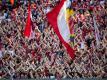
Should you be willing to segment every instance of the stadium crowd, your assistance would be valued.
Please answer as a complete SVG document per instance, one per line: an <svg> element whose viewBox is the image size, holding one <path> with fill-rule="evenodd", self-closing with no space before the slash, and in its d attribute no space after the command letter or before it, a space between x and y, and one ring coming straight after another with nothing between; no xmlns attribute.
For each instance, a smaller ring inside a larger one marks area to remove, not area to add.
<svg viewBox="0 0 107 80"><path fill-rule="evenodd" d="M0 12L0 78L8 78L19 79L36 78L34 79L40 78L44 79L45 78L56 78L60 80L62 78L91 78L95 77L102 78L107 78L107 1L105 0L73 0L72 7L75 12L73 19L75 23L74 27L75 33L75 42L74 46L75 52L75 58L73 61L69 56L65 48L55 33L52 27L48 22L46 16L46 14L54 8L61 0L49 0L47 3L47 0L35 0L31 2L32 20L32 24L33 36L29 39L25 37L23 33L26 23L27 14L28 2L26 1L18 7L11 10L9 8ZM96 34L96 30L97 28L97 33ZM96 25L97 27L96 29L95 27ZM95 35L98 34L97 36Z"/></svg>

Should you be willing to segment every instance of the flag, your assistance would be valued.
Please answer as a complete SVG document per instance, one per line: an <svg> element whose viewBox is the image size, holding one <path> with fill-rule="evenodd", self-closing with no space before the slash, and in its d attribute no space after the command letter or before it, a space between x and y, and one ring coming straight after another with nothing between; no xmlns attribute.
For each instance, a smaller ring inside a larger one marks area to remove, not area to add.
<svg viewBox="0 0 107 80"><path fill-rule="evenodd" d="M66 10L65 17L67 24L68 28L69 26L70 36L70 43L73 48L74 45L74 35L75 37L74 32L74 24L73 17L72 17L74 13L73 9L72 8L71 3L69 1L67 2L68 6L66 6ZM68 3L69 3L69 4L68 5Z"/></svg>
<svg viewBox="0 0 107 80"><path fill-rule="evenodd" d="M70 36L72 32L73 34L72 30L70 33L70 27L72 27L68 25L67 18L69 21L71 15L72 16L74 14L73 10L71 11L72 10L68 10L69 14L68 12L69 15L67 15L67 9L69 6L70 4L71 6L71 2L68 0L64 1L66 0L62 0L59 4L59 5L56 6L53 10L48 13L47 14L47 18L49 22L52 26L57 35L66 48L68 52L68 53L73 60L75 56L75 51L73 49L70 45Z"/></svg>
<svg viewBox="0 0 107 80"><path fill-rule="evenodd" d="M4 6L6 4L6 0L2 0L2 5Z"/></svg>
<svg viewBox="0 0 107 80"><path fill-rule="evenodd" d="M31 27L32 29L31 24L31 16L30 5L28 7L28 15L25 28L24 32L24 36L29 38L31 34L32 30Z"/></svg>
<svg viewBox="0 0 107 80"><path fill-rule="evenodd" d="M95 35L97 46L100 44L100 39L99 32L95 18L96 17L93 17L94 27L95 31Z"/></svg>
<svg viewBox="0 0 107 80"><path fill-rule="evenodd" d="M10 2L13 6L14 4L14 0L10 0Z"/></svg>

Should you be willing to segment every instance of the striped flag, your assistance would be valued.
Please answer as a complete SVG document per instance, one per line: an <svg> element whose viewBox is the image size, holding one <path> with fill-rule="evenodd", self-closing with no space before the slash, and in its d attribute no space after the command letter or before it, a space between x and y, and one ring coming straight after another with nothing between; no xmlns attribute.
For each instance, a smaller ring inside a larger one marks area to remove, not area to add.
<svg viewBox="0 0 107 80"><path fill-rule="evenodd" d="M74 14L73 10L68 9L71 4L70 0L65 0L67 1L63 0L58 4L60 5L58 5L51 11L47 14L47 18L49 22L53 27L54 30L62 43L63 43L67 50L71 58L74 59L75 55L75 51L73 49L70 44L71 40L70 39L70 35L73 34L73 30L71 29L74 29L70 27L73 27L68 24L69 21L68 21L73 14Z"/></svg>
<svg viewBox="0 0 107 80"><path fill-rule="evenodd" d="M74 45L74 23L73 18L74 12L72 8L71 2L73 1L71 0L70 1L68 0L66 2L66 11L65 16L67 24L68 28L69 26L70 34L70 43L73 48Z"/></svg>

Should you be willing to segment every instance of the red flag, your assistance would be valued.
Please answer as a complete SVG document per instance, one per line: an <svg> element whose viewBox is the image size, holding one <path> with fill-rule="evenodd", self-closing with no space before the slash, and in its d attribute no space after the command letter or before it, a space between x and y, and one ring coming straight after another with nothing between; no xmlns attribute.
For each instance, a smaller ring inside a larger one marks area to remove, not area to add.
<svg viewBox="0 0 107 80"><path fill-rule="evenodd" d="M14 0L10 0L10 2L13 6L14 4Z"/></svg>
<svg viewBox="0 0 107 80"><path fill-rule="evenodd" d="M67 1L63 0L59 3L60 4L56 6L52 11L47 14L47 18L50 23L52 26L57 35L66 48L71 58L74 59L75 55L74 56L75 50L74 52L73 47L72 49L69 43L70 39L69 41L70 37L70 32L69 28L66 24L66 21L64 17L65 17L65 11L64 13L65 9L65 4L63 4Z"/></svg>
<svg viewBox="0 0 107 80"><path fill-rule="evenodd" d="M30 4L28 7L28 15L25 28L24 32L24 36L29 38L31 33L31 27L32 29L31 24L31 20L30 15L31 13L30 8Z"/></svg>

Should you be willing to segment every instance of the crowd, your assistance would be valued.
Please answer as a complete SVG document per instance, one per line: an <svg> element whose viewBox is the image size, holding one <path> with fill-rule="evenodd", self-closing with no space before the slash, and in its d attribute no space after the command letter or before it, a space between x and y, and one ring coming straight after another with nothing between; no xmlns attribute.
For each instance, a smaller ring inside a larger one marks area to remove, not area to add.
<svg viewBox="0 0 107 80"><path fill-rule="evenodd" d="M19 79L36 78L34 79L40 78L44 79L45 78L49 78L47 79L54 78L60 79L63 78L91 78L95 77L100 78L107 78L107 1L105 0L73 0L72 5L72 7L75 12L73 18L75 25L74 24L75 40L74 48L75 50L75 58L73 61L69 56L65 48L55 33L52 27L48 22L46 16L46 14L54 8L61 0L35 0L31 2L32 20L32 30L34 31L34 35L31 39L25 38L25 37L23 33L25 28L28 9L28 2L24 1L21 5L11 10L8 8L0 12L0 78L8 78Z"/></svg>

